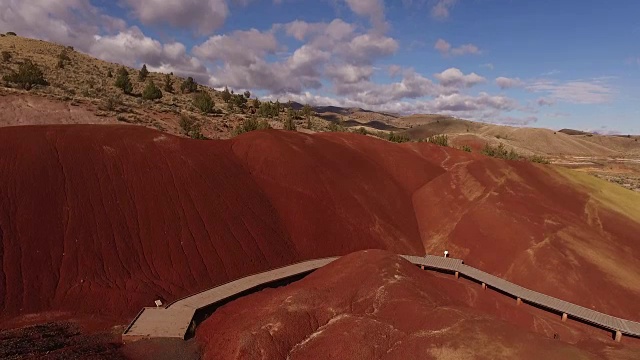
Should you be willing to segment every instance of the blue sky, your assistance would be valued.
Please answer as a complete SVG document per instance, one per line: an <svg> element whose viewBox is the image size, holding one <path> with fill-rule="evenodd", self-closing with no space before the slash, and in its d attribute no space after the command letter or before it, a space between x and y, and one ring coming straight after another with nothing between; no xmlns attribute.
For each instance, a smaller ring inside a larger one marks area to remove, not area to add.
<svg viewBox="0 0 640 360"><path fill-rule="evenodd" d="M480 0L204 0L192 2L176 0L53 0L45 2L34 0L0 0L10 16L0 16L0 31L16 31L23 35L74 45L77 49L107 60L138 66L145 62L153 70L192 76L202 83L219 88L226 85L237 90L248 89L261 98L291 100L319 105L349 106L401 113L440 113L487 122L558 129L566 127L601 132L640 133L640 9L639 1L571 0L556 1Z"/></svg>

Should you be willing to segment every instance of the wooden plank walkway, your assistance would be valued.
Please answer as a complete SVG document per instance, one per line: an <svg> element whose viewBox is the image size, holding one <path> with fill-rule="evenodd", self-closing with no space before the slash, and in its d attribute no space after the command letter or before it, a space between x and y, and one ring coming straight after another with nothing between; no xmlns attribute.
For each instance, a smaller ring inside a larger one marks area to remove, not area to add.
<svg viewBox="0 0 640 360"><path fill-rule="evenodd" d="M198 310L223 301L244 292L266 284L311 272L336 260L338 256L324 259L309 260L241 278L189 296L175 301L163 307L153 308L144 308L125 330L122 336L123 341L128 342L146 338L185 338L189 332L194 330L194 316ZM399 255L403 258L412 263L426 268L456 273L485 284L490 287L496 289L527 302L586 322L607 329L640 338L640 323L608 315L530 290L464 264L462 260L429 255L422 256Z"/></svg>

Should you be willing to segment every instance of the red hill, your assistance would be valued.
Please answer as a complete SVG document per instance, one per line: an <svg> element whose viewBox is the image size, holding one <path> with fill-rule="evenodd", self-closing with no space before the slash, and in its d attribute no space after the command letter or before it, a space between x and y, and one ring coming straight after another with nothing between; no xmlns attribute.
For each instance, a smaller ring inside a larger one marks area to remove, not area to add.
<svg viewBox="0 0 640 360"><path fill-rule="evenodd" d="M123 325L142 307L152 305L155 299L171 300L247 274L309 258L344 254L373 247L408 254L439 253L446 249L469 264L535 290L611 314L639 321L636 301L640 293L640 245L632 239L640 230L637 194L623 189L612 190L607 183L576 178L552 167L520 162L507 162L424 143L399 145L365 136L337 133L312 135L280 131L253 132L228 141L199 141L184 139L133 126L57 126L12 127L0 129L0 322L24 314L52 311L102 314Z"/></svg>

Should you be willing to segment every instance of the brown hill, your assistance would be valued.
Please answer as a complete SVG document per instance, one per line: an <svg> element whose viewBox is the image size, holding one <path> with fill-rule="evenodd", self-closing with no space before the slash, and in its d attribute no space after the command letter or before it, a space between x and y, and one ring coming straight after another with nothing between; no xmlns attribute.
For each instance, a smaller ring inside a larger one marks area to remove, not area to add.
<svg viewBox="0 0 640 360"><path fill-rule="evenodd" d="M640 144L632 137L626 137L592 134L585 133L581 134L537 128L513 127L473 122L471 121L445 117L433 119L429 118L425 119L419 115L405 118L409 121L415 121L417 125L408 129L405 133L412 139L423 139L438 134L447 134L455 146L469 145L474 148L487 143L493 146L501 143L523 155L531 155L535 154L551 156L564 156L568 155L579 156L615 156L636 157L640 156Z"/></svg>
<svg viewBox="0 0 640 360"><path fill-rule="evenodd" d="M26 61L34 62L42 71L48 86L36 86L29 91L19 90L17 86L6 81L0 81L0 107L12 110L8 112L0 112L0 126L52 124L99 124L110 123L133 124L156 129L178 136L186 136L187 132L181 125L181 118L185 116L195 119L203 135L210 138L229 138L237 126L250 116L253 100L249 100L242 109L237 106L231 107L223 100L221 92L202 84L197 85L198 92L210 94L214 103L214 111L205 115L194 105L193 94L181 91L181 85L185 79L171 74L150 72L146 80L140 81L138 77L140 70L127 67L133 88L131 95L125 95L115 84L118 71L123 65L102 61L65 46L40 40L14 36L0 37L0 50L11 55L9 62L0 62L0 79L18 70L19 66ZM151 101L143 100L141 95L146 84L150 79L163 91L163 98ZM326 131L329 122L314 116L312 120L312 131ZM282 121L286 116L283 105L281 118L268 118L272 128L283 128ZM166 75L172 81L172 91L166 91L164 87ZM63 62L63 68L58 65L64 52L69 59ZM301 128L307 121L300 116L297 121Z"/></svg>
<svg viewBox="0 0 640 360"><path fill-rule="evenodd" d="M575 322L562 323L559 317L528 306L517 306L512 299L464 280L456 281L452 276L423 271L391 253L373 250L348 255L289 286L266 290L235 301L219 309L198 328L196 336L204 350L204 359L285 359L374 359L625 359L640 356L640 345L626 342L626 347L611 347L599 331Z"/></svg>

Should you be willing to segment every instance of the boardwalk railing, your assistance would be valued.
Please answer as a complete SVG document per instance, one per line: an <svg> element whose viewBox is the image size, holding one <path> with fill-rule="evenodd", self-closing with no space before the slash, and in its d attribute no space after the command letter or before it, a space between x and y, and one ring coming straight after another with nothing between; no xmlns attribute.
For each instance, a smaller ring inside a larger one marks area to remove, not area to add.
<svg viewBox="0 0 640 360"><path fill-rule="evenodd" d="M324 266L339 258L336 257L306 261L251 275L193 294L170 303L164 307L148 307L141 310L122 335L123 341L127 342L147 338L185 338L189 332L194 330L195 325L194 320L197 311L210 306L218 304L266 284L305 274ZM616 333L616 340L620 341L622 334L640 337L640 323L611 316L533 291L464 264L462 260L429 255L423 256L399 255L404 259L425 269L431 269L453 273L456 277L463 276L482 283L483 288L490 287L515 297L518 303L524 301L552 311L562 313L562 320L566 321L569 316L599 327L611 330Z"/></svg>

